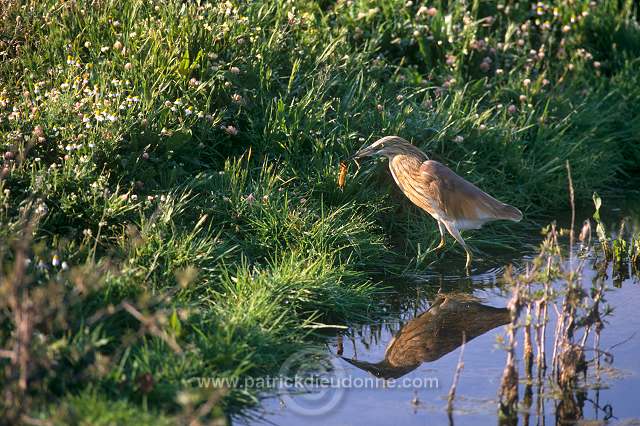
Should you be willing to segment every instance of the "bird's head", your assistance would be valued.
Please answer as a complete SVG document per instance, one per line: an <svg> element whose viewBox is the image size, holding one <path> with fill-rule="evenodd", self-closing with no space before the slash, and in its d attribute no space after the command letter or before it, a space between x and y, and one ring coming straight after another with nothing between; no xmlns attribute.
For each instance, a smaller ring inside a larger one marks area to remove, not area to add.
<svg viewBox="0 0 640 426"><path fill-rule="evenodd" d="M390 159L399 154L414 155L421 157L425 160L427 159L426 155L416 147L401 137L395 136L386 136L376 141L370 145L358 151L351 156L348 160L355 160L370 157L379 157L383 156Z"/></svg>

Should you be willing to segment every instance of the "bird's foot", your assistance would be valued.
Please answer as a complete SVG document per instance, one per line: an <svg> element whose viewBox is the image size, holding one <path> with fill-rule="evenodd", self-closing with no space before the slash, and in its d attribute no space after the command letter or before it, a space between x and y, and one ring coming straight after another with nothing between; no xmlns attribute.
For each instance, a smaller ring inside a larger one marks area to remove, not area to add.
<svg viewBox="0 0 640 426"><path fill-rule="evenodd" d="M434 248L430 249L429 249L427 253L430 253L437 252L443 249L445 246L446 245L444 239L442 239L439 244L439 245Z"/></svg>

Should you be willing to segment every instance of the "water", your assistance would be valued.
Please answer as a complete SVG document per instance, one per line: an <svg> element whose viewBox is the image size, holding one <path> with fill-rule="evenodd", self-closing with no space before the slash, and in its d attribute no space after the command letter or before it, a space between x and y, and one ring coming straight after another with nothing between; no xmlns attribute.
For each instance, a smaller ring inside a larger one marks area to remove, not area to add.
<svg viewBox="0 0 640 426"><path fill-rule="evenodd" d="M283 425L318 424L358 425L371 424L454 424L492 425L498 422L498 393L507 354L498 342L505 334L504 324L509 321L507 306L510 295L498 286L505 262L490 258L486 261L474 264L475 270L471 277L461 276L458 262L447 271L446 264L427 275L412 277L411 281L394 283L392 292L381 301L390 314L386 320L368 324L356 324L328 339L325 353L331 354L325 366L320 368L320 376L329 378L346 389L307 387L313 392L290 395L290 387L267 395L251 421L242 422ZM605 327L601 333L600 348L613 356L606 362L603 356L597 378L593 365L589 366L586 381L582 381L578 417L585 420L640 423L640 316L637 312L640 305L640 282L632 277L614 279L610 265L606 275L606 300L615 310L605 318ZM534 383L530 407L519 414L520 424L555 424L558 401L549 394L553 389L547 384L543 390L550 397L539 399L536 394L538 389ZM459 361L463 333L468 341L464 346L463 362L451 415L447 411L447 398ZM549 313L550 323L547 327L547 358L551 359L551 349L556 316L552 308ZM523 379L522 348L516 347L520 376L519 397L522 402L526 391ZM583 286L588 289L597 272L592 268L586 267L582 279ZM591 335L585 345L587 361L594 358L593 340ZM530 252L510 261L522 267L534 253ZM302 371L299 366L301 360L313 358L313 354L302 354L293 370ZM518 330L520 346L523 330Z"/></svg>

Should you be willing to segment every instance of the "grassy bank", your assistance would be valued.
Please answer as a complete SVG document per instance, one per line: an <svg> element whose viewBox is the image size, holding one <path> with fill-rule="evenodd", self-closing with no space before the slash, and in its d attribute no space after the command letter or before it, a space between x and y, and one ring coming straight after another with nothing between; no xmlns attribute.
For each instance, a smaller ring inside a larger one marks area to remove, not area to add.
<svg viewBox="0 0 640 426"><path fill-rule="evenodd" d="M369 164L349 176L344 191L336 186L338 160L382 135L399 134L505 202L519 206L530 219L567 207L565 160L571 163L577 201L588 202L594 189L602 192L630 184L640 169L640 28L633 2L577 2L558 6L520 2L408 2L395 0L252 2L110 1L78 2L3 0L0 4L0 142L3 157L0 182L2 279L0 346L7 350L1 382L10 403L2 407L8 415L44 416L62 422L77 418L108 423L110 415L142 423L210 414L198 411L210 396L190 387L187 379L203 376L236 377L269 373L320 324L336 324L376 313L372 274L426 267L436 256L424 253L438 242L434 221L416 209L396 190L384 165ZM254 398L253 394L234 391L221 396L214 417ZM497 226L476 234L476 243L509 242L509 228ZM62 409L46 408L60 400Z"/></svg>

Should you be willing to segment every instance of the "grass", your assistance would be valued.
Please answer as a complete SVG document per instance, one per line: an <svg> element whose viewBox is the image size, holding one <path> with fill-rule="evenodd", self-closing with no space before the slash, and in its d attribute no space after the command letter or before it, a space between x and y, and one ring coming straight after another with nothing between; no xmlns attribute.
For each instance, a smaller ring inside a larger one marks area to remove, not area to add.
<svg viewBox="0 0 640 426"><path fill-rule="evenodd" d="M7 415L62 419L71 413L78 422L107 424L130 414L136 423L164 421L186 413L207 417L205 397L184 384L195 376L237 377L271 373L293 349L309 342L316 327L376 315L376 275L423 269L438 258L427 251L440 240L434 222L399 194L383 164L367 164L356 174L352 168L344 191L336 186L339 160L382 135L399 134L492 194L522 209L529 221L567 208L565 160L571 163L577 204L588 204L592 193L633 187L640 165L640 27L634 2L577 2L555 5L494 1L421 4L396 0L236 2L126 1L72 2L3 0L0 4L0 147L3 154L0 183L0 231L3 293L42 309L30 317L19 317L9 299L0 303L0 346L8 350L27 343L26 389L21 388L15 357L4 358L2 385L20 404L2 406ZM479 248L517 245L513 226L495 225L470 237ZM253 400L256 395L233 390L221 399L225 414ZM29 323L33 334L18 339L20 320ZM154 380L150 390L141 385L149 373ZM65 410L49 407L62 400Z"/></svg>

